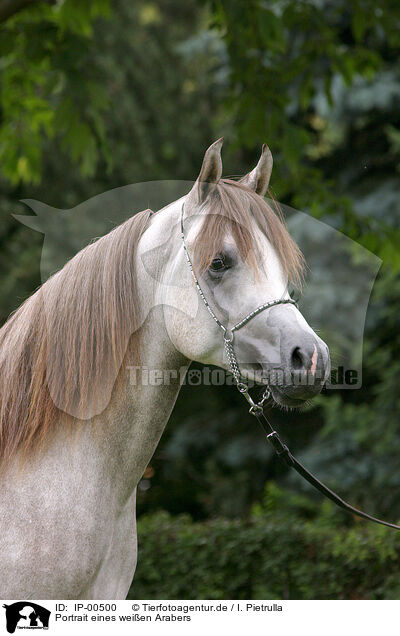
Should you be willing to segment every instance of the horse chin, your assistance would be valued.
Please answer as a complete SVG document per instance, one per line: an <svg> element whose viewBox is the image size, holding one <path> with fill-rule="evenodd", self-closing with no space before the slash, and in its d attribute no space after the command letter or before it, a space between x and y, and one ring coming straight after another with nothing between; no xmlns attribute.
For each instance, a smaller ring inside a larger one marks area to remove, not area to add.
<svg viewBox="0 0 400 636"><path fill-rule="evenodd" d="M307 399L290 397L284 393L284 391L275 386L273 388L271 385L270 389L271 395L273 399L276 404L282 407L291 408L299 408L304 405L307 401Z"/></svg>

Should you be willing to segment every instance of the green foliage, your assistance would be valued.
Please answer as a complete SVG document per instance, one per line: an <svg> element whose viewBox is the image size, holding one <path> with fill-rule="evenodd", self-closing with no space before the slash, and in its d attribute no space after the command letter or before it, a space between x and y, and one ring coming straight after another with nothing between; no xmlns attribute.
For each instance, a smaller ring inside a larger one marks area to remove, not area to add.
<svg viewBox="0 0 400 636"><path fill-rule="evenodd" d="M24 198L35 198L61 209L71 208L97 194L121 185L156 179L192 179L201 164L202 154L213 137L213 117L217 109L213 92L214 40L204 42L200 49L186 44L197 34L202 16L193 0L182 5L166 0L155 5L145 1L132 3L120 0L114 2L112 20L96 19L88 7L102 7L100 3L71 3L67 0L60 15L62 26L53 26L50 33L47 29L51 7L31 7L1 26L2 33L21 31L21 50L10 37L7 41L10 56L20 56L28 43L39 52L25 59L27 78L22 74L21 82L27 82L35 94L35 83L29 84L33 72L53 91L46 95L44 110L50 114L47 129L35 124L35 116L25 110L24 86L18 84L15 107L9 109L9 125L0 109L0 138L5 138L0 163L0 322L4 321L40 283L40 266L42 235L22 226L12 218L11 213L27 214L27 209L17 201ZM28 152L34 153L38 163L30 164L38 184L21 182L18 170L13 170L21 157ZM39 61L49 54L49 74L40 71ZM92 25L91 34L82 26L82 20L73 18L79 10L84 13L86 25ZM16 122L19 117L27 123L20 127L24 146L22 154ZM112 164L104 159L104 139L112 151ZM79 167L96 172L89 178L81 173ZM10 96L4 90L1 99L10 100ZM5 178L4 170L8 165L10 179ZM90 122L95 117L97 134ZM0 50L5 42L0 34ZM5 79L0 67L0 83ZM61 77L60 81L50 83L54 77ZM7 72L16 73L11 65Z"/></svg>
<svg viewBox="0 0 400 636"><path fill-rule="evenodd" d="M279 199L311 212L318 217L330 215L339 220L340 229L385 259L389 259L400 269L397 245L400 237L392 234L391 225L382 224L378 233L372 219L355 215L351 204L352 195L348 182L344 186L342 162L344 150L349 149L353 167L352 181L364 180L366 175L357 166L357 138L372 134L371 121L364 115L369 98L373 95L381 108L386 97L384 86L377 87L375 80L393 67L397 71L396 62L400 37L400 5L390 1L381 8L371 1L343 0L299 3L295 0L273 0L245 3L240 0L209 0L212 16L210 25L219 31L226 45L229 62L229 84L226 105L234 138L239 146L251 147L266 140L271 147L275 160L273 187ZM363 120L358 117L354 108L337 121L332 118L338 105L338 85L342 85L345 101L360 84L364 88ZM396 147L394 128L388 128L392 149ZM325 113L321 114L319 104L326 103ZM367 157L374 153L372 146L368 151Z"/></svg>
<svg viewBox="0 0 400 636"><path fill-rule="evenodd" d="M45 143L46 139L60 138L62 147L70 159L79 165L83 175L87 177L94 174L100 155L110 158L105 139L103 118L108 106L108 95L99 79L97 65L93 63L91 38L93 33L92 26L94 18L109 16L109 0L91 0L83 3L76 0L66 0L59 3L41 3L14 16L0 26L0 78L1 86L0 109L0 164L3 175L13 184L20 182L39 183L42 172Z"/></svg>
<svg viewBox="0 0 400 636"><path fill-rule="evenodd" d="M349 527L339 527L334 521L335 510L328 502L317 517L312 503L298 498L288 499L285 493L273 488L266 491L266 501L246 520L215 519L210 521L194 523L188 515L172 517L163 511L143 517L138 524L139 549L138 566L128 598L133 599L326 599L386 599L397 598L400 591L398 579L398 563L400 555L400 536L396 531L360 522ZM314 513L309 521L298 515L306 508Z"/></svg>

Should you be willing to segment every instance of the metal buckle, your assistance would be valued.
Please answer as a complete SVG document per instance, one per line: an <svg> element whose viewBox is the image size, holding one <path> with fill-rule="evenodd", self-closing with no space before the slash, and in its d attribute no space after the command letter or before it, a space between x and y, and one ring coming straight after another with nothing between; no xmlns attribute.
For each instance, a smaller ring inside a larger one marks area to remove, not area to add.
<svg viewBox="0 0 400 636"><path fill-rule="evenodd" d="M267 386L259 403L254 402L248 391L248 388L246 384L242 382L237 382L236 386L239 392L243 395L250 405L249 413L255 416L260 416L263 412L263 407L264 403L270 396L270 392Z"/></svg>
<svg viewBox="0 0 400 636"><path fill-rule="evenodd" d="M263 409L262 405L253 403L249 410L249 413L257 417L258 416L262 415L263 411Z"/></svg>
<svg viewBox="0 0 400 636"><path fill-rule="evenodd" d="M284 444L276 431L274 431L267 435L267 439L271 444L274 448L277 454L279 455L288 453L289 451L288 447Z"/></svg>
<svg viewBox="0 0 400 636"><path fill-rule="evenodd" d="M252 398L248 392L248 387L243 383L239 383L238 382L237 387L240 393L243 395L250 405L249 413L256 416L262 414L263 410L262 405L260 404L255 403Z"/></svg>

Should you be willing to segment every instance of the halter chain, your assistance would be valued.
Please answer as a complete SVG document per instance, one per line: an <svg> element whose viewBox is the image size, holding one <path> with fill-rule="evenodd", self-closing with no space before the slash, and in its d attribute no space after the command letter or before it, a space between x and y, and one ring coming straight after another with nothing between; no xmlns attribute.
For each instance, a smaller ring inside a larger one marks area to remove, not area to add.
<svg viewBox="0 0 400 636"><path fill-rule="evenodd" d="M183 202L181 213L181 237L183 242L183 246L187 261L191 271L194 282L198 292L211 316L216 323L223 331L224 347L228 361L236 386L239 391L246 399L250 405L250 413L254 415L260 415L263 411L263 404L270 396L270 390L267 386L259 402L255 404L249 393L249 387L242 380L239 366L233 346L234 333L243 327L253 318L263 311L279 304L292 304L297 306L297 303L292 299L279 299L264 303L251 312L229 330L220 321L209 304L196 275L194 269L187 247L184 234L184 204Z"/></svg>

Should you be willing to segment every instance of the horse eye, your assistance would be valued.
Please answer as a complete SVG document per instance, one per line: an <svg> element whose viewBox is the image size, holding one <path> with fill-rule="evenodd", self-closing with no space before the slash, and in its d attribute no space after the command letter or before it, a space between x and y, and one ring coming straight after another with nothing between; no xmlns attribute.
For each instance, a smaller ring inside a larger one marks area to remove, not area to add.
<svg viewBox="0 0 400 636"><path fill-rule="evenodd" d="M211 261L210 270L211 270L215 272L219 272L225 269L226 267L224 257L221 255L217 256L219 257L214 258L212 262Z"/></svg>

